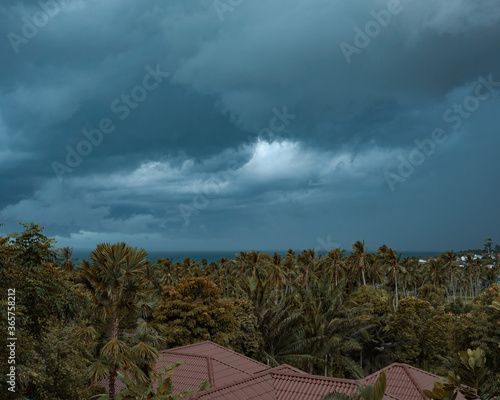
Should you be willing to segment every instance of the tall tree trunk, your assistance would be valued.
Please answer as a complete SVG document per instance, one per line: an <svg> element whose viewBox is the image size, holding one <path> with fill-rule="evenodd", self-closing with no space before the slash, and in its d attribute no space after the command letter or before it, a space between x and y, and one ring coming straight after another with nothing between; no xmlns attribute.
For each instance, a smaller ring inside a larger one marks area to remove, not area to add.
<svg viewBox="0 0 500 400"><path fill-rule="evenodd" d="M108 392L109 394L109 400L114 400L115 398L115 382L117 374L117 368L116 364L113 364L110 369L109 388Z"/></svg>
<svg viewBox="0 0 500 400"><path fill-rule="evenodd" d="M115 400L115 382L117 374L117 365L115 360L110 367L110 372L109 389L108 394L109 392L109 400ZM116 302L113 302L113 309L111 319L111 326L110 339L115 341L118 337L118 320Z"/></svg>
<svg viewBox="0 0 500 400"><path fill-rule="evenodd" d="M398 279L397 268L395 271L395 287L396 291L395 289L396 297L396 310L397 312L398 304Z"/></svg>

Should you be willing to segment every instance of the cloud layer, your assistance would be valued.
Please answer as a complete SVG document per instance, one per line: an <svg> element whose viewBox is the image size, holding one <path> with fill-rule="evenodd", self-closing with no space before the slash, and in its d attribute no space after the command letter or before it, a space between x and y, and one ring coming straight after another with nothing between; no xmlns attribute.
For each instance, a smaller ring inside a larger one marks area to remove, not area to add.
<svg viewBox="0 0 500 400"><path fill-rule="evenodd" d="M0 175L5 189L0 197L0 217L6 231L17 230L17 221L37 221L64 246L93 247L97 242L123 240L155 250L172 249L276 249L317 247L319 238L330 236L344 247L363 238L373 250L383 242L400 250L440 250L479 247L485 237L500 237L498 225L499 175L500 10L494 0L456 1L369 1L283 0L228 2L201 1L147 1L44 0L7 2L0 6L0 20L4 38L0 43ZM345 45L356 49L346 58Z"/></svg>

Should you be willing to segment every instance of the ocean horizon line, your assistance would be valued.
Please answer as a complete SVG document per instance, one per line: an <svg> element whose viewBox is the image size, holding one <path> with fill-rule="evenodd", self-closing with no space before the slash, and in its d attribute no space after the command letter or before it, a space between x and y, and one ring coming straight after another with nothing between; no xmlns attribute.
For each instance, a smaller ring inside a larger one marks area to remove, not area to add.
<svg viewBox="0 0 500 400"><path fill-rule="evenodd" d="M151 251L148 251L147 259L151 261L155 261L161 258L171 259L174 262L181 261L185 258L189 258L194 261L201 262L201 260L206 259L208 263L217 261L222 258L231 259L242 252L252 252L253 250L155 250ZM445 251L397 251L397 253L407 257L432 257L443 253ZM94 249L75 249L73 251L73 257L79 260L84 259L88 260L90 254ZM283 256L288 252L288 248L287 250L254 250L261 253L266 253L271 255L276 254ZM320 250L315 253L321 256L327 255L328 251L326 250ZM292 249L296 254L299 254L306 249L298 250ZM349 255L352 251L345 249L345 254ZM375 253L376 252L369 252L375 254Z"/></svg>

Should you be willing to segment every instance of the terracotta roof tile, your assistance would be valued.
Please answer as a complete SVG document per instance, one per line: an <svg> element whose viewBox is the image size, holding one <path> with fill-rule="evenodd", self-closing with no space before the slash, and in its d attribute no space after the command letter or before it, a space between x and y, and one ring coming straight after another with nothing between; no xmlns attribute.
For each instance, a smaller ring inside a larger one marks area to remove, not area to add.
<svg viewBox="0 0 500 400"><path fill-rule="evenodd" d="M273 385L273 377L268 374L259 374L257 375L221 388L214 388L198 394L193 395L190 399L197 399L240 400L249 400L253 399L266 400L275 400L277 399Z"/></svg>
<svg viewBox="0 0 500 400"><path fill-rule="evenodd" d="M211 387L220 387L250 377L255 373L271 368L264 364L249 358L212 342L207 341L167 350L161 351L155 368L159 370L169 365L179 361L186 361L186 363L176 368L172 377L172 381L174 386L174 393L190 390L197 390L203 382L209 382ZM107 389L109 378L104 378L97 383ZM116 387L118 392L126 386L117 378ZM156 381L154 386L156 389Z"/></svg>
<svg viewBox="0 0 500 400"><path fill-rule="evenodd" d="M221 388L213 388L203 392L194 395L189 399L196 400L248 400L252 399L267 400L320 400L322 396L333 391L341 392L349 395L353 395L357 393L358 385L357 381L344 379L332 378L312 375L301 372L290 372L296 368L284 365L276 368L270 369L243 380L236 382ZM384 397L384 400L402 400L404 399L389 395Z"/></svg>
<svg viewBox="0 0 500 400"><path fill-rule="evenodd" d="M170 352L179 352L211 357L216 360L240 369L251 374L257 373L269 368L269 367L264 364L238 353L210 341L205 341L168 350Z"/></svg>
<svg viewBox="0 0 500 400"><path fill-rule="evenodd" d="M209 382L212 387L215 384L214 379L210 375L208 365L209 367L210 362L206 357L202 357L189 355L182 355L165 352L161 352L156 366L157 370L161 369L178 361L186 361L186 363L176 368L172 376L172 381L174 385L174 389L175 393L190 390L198 389L203 382Z"/></svg>
<svg viewBox="0 0 500 400"><path fill-rule="evenodd" d="M360 380L340 379L311 375L289 365L283 365L273 368L211 342L202 342L182 347L161 351L156 367L160 369L175 362L183 360L187 362L176 369L173 375L174 393L198 389L203 382L208 381L211 386L209 390L191 395L188 399L213 400L319 400L326 394L335 391L351 395L357 393L358 385L374 384L382 370ZM395 363L385 368L387 377L387 387L384 400L426 400L422 390L432 388L438 376L404 364ZM125 386L118 379L116 384L118 391ZM107 379L100 382L104 387L107 383ZM465 400L460 394L456 400Z"/></svg>
<svg viewBox="0 0 500 400"><path fill-rule="evenodd" d="M419 369L406 364L395 363L385 368L387 380L387 384L386 393L388 393L402 398L406 400L428 400L423 393L424 389L432 390L435 381L443 379L437 375ZM381 373L382 370L364 378L363 381L369 384L373 384ZM459 394L456 400L464 400L463 396Z"/></svg>

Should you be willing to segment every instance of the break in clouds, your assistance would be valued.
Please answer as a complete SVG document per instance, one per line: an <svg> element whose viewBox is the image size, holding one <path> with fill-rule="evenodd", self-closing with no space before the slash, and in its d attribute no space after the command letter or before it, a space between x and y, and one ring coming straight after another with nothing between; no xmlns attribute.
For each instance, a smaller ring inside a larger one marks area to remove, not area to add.
<svg viewBox="0 0 500 400"><path fill-rule="evenodd" d="M62 245L92 249L96 243L122 241L149 249L312 249L327 238L344 248L363 238L372 250L385 243L398 250L444 250L480 247L484 238L498 236L499 199L500 9L494 0L420 1L235 0L160 1L43 0L39 1L5 1L0 6L0 54L0 172L4 190L0 197L0 220L6 233L18 230L18 221L36 221Z"/></svg>

